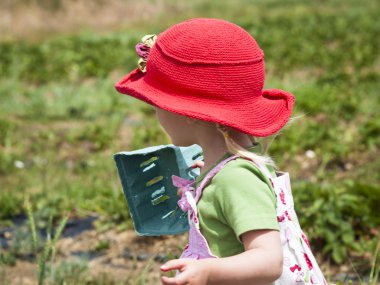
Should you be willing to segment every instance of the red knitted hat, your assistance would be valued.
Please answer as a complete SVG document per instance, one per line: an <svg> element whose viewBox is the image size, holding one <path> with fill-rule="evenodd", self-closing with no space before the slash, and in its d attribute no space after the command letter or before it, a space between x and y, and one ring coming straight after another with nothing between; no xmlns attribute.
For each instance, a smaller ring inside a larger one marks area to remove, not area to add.
<svg viewBox="0 0 380 285"><path fill-rule="evenodd" d="M233 128L248 134L261 137L271 135L283 127L290 117L295 100L292 94L278 89L263 90L265 74L264 54L250 34L240 27L224 20L207 18L198 18L189 20L175 25L160 34L147 45L135 46L143 61L141 70L138 68L127 75L114 86L120 93L127 94L151 104L175 113L207 121L219 123ZM146 71L144 65L146 61Z"/></svg>

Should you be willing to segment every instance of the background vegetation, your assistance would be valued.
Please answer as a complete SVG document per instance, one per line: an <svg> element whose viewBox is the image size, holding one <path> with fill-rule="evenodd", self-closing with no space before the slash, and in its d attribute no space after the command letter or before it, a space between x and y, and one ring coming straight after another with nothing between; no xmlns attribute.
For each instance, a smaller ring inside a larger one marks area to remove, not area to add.
<svg viewBox="0 0 380 285"><path fill-rule="evenodd" d="M127 1L123 6L118 6L116 1L97 3L109 13L111 4L133 12L128 19L117 17L119 22L99 27L94 20L84 23L62 22L55 31L53 17L68 9L70 1L20 1L6 6L14 16L26 6L48 14L52 29L23 30L16 25L14 31L5 23L1 27L6 30L0 42L0 227L13 227L18 219L25 217L26 210L22 203L28 196L38 229L46 229L50 221L57 224L66 214L71 218L84 217L95 213L99 216L98 225L101 229L117 226L120 230L131 227L130 219L112 158L112 153L169 142L155 122L151 108L133 99L117 94L112 84L135 67L138 59L133 47L145 33L158 33L173 24L191 17L215 17L227 19L243 27L255 37L265 52L267 72L266 88L282 88L296 95L295 115L303 115L273 141L270 151L280 168L291 172L297 213L314 249L326 263L355 267L363 276L367 276L379 237L380 219L378 208L380 204L380 136L379 94L380 84L380 23L378 19L379 1L295 1L262 0L216 1L145 1L137 8ZM29 252L25 247L13 247L11 251L0 251L0 263L9 265L23 252Z"/></svg>

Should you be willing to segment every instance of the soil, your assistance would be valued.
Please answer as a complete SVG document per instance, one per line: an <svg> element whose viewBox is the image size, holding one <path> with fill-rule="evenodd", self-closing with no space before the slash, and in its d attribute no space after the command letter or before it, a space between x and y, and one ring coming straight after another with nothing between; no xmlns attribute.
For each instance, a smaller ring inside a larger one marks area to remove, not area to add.
<svg viewBox="0 0 380 285"><path fill-rule="evenodd" d="M160 279L161 275L173 276L174 272L168 273L163 273L159 270L160 265L171 259L178 258L187 242L187 234L153 237L139 236L131 229L120 231L112 229L101 232L94 227L94 223L97 219L96 215L79 219L69 220L56 247L57 251L54 267L68 284L125 284L130 285L145 284L152 285L161 284ZM18 256L16 262L13 266L0 266L0 284L32 285L37 284L38 262L31 253L22 257ZM331 266L326 263L319 263L328 280L347 282L351 279L351 284L355 284L359 281L352 269L347 266ZM9 247L15 228L0 228L0 238L3 248ZM25 220L21 218L17 226L23 226Z"/></svg>
<svg viewBox="0 0 380 285"><path fill-rule="evenodd" d="M169 259L177 258L180 254L187 241L187 234L171 236L150 237L137 235L134 230L117 231L113 229L102 232L97 231L92 225L95 219L91 216L84 219L68 222L62 237L57 244L56 268L62 267L62 263L82 265L85 269L76 271L81 282L97 280L104 280L104 282L95 284L160 284L161 273L158 267ZM18 284L22 285L37 284L37 262L33 256L18 258L14 266L6 266L0 267L0 284ZM12 232L3 230L1 234L4 243L6 237L12 237ZM140 278L147 278L143 282Z"/></svg>

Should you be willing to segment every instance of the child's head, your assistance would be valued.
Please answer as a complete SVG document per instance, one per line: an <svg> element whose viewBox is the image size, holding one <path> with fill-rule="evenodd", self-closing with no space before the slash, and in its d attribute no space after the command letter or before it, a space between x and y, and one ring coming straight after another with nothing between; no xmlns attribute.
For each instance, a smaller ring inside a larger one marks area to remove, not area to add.
<svg viewBox="0 0 380 285"><path fill-rule="evenodd" d="M252 144L251 138L247 135L236 130L211 122L204 121L184 116L155 107L157 117L161 125L170 137L173 144L180 146L188 146L194 144L198 144L202 145L201 141L211 141L215 144L217 143L217 139L224 141L229 138L230 138L244 146Z"/></svg>
<svg viewBox="0 0 380 285"><path fill-rule="evenodd" d="M141 58L139 63L139 67L130 73L114 86L119 92L133 96L159 108L180 115L224 126L248 135L262 137L271 135L280 130L290 118L295 98L290 93L277 89L263 90L265 74L264 54L252 36L240 27L227 21L216 19L200 18L186 21L173 26L157 36L143 37L144 44L137 44L136 49Z"/></svg>
<svg viewBox="0 0 380 285"><path fill-rule="evenodd" d="M165 110L157 107L155 107L157 117L161 125L169 136L173 144L180 146L187 146L198 143L195 139L197 138L194 135L194 130L197 126L192 124L193 122L191 118L179 115Z"/></svg>

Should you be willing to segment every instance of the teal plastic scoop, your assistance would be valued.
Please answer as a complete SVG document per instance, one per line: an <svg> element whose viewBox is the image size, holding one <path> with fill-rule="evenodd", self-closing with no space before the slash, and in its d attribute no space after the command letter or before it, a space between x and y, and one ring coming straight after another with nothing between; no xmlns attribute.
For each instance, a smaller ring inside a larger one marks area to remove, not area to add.
<svg viewBox="0 0 380 285"><path fill-rule="evenodd" d="M153 236L177 234L185 232L189 230L187 215L176 205L180 198L177 194L177 188L172 185L172 174L190 180L194 180L199 174L199 169L192 167L196 161L203 159L201 146L195 145L187 147L179 147L172 145L161 145L133 151L121 152L114 154L114 157L123 189L134 225L137 235Z"/></svg>

